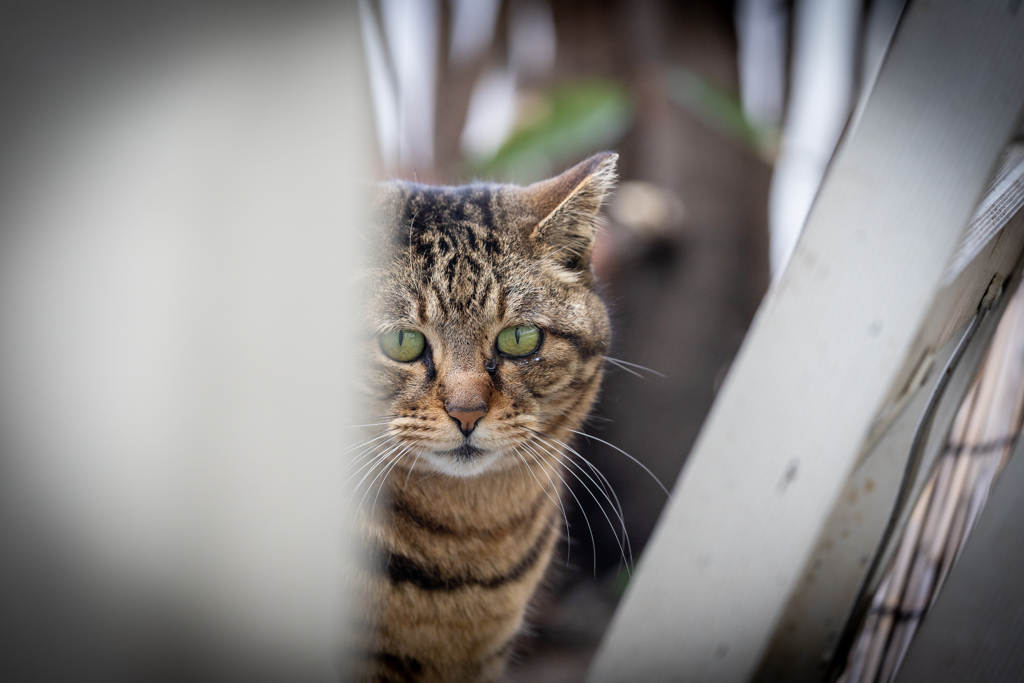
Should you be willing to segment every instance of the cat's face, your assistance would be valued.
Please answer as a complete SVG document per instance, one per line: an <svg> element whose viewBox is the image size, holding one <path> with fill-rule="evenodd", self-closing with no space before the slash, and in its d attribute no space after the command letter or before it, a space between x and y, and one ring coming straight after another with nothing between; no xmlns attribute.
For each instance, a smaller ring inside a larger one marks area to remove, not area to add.
<svg viewBox="0 0 1024 683"><path fill-rule="evenodd" d="M605 308L595 291L589 258L598 210L614 179L615 155L606 154L591 158L557 178L527 187L478 185L445 189L395 182L382 188L377 214L378 234L364 345L371 397L404 458L455 476L471 476L488 469L516 467L536 433L551 434L557 425L576 429L589 410L599 386L611 333Z"/></svg>

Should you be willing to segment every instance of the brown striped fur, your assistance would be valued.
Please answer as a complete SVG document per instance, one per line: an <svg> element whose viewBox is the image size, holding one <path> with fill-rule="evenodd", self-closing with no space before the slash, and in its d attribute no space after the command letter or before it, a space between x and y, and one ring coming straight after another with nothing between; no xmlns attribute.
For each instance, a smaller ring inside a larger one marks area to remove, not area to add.
<svg viewBox="0 0 1024 683"><path fill-rule="evenodd" d="M615 154L600 154L553 179L523 188L505 185L431 187L399 182L384 185L378 202L374 266L367 295L366 340L367 400L381 416L379 438L362 453L376 482L359 520L371 559L363 578L368 599L357 665L359 680L445 682L499 680L528 603L550 560L564 524L559 502L564 486L564 446L584 420L598 392L611 333L606 311L595 291L590 256L599 209L615 178ZM409 328L424 333L428 346L421 359L408 363L394 362L377 348L377 334ZM505 357L496 350L498 332L515 324L536 325L544 335L538 351L524 358ZM486 413L467 437L444 407L459 402L486 405Z"/></svg>

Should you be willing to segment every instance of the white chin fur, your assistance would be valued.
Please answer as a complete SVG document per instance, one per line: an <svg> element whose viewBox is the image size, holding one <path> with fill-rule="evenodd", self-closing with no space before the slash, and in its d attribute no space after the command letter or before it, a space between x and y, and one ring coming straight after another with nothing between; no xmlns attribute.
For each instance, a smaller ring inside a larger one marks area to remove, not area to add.
<svg viewBox="0 0 1024 683"><path fill-rule="evenodd" d="M481 474L493 466L502 455L497 452L489 452L469 461L458 460L450 456L437 454L430 452L425 452L421 461L426 461L435 470L446 475L463 478L471 478Z"/></svg>

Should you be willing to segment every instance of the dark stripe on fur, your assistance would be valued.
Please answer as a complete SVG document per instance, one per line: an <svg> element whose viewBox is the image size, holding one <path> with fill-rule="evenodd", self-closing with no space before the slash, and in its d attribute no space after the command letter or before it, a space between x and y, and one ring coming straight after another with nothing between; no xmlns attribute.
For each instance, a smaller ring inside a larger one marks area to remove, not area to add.
<svg viewBox="0 0 1024 683"><path fill-rule="evenodd" d="M404 681L411 683L415 681L419 678L419 674L423 671L423 666L418 660L412 657L402 657L385 652L379 652L374 655L374 659L385 667L388 671L397 675Z"/></svg>
<svg viewBox="0 0 1024 683"><path fill-rule="evenodd" d="M488 589L494 589L519 579L537 563L541 556L544 546L550 538L554 527L552 514L547 521L543 531L533 545L508 573L486 578L472 575L456 576L444 576L438 567L424 566L405 556L389 552L381 546L377 549L389 579L393 584L409 583L424 591L443 591L450 592L466 587L476 586Z"/></svg>
<svg viewBox="0 0 1024 683"><path fill-rule="evenodd" d="M564 410L563 412L568 415L574 415L581 404L589 400L592 400L590 395L581 389L580 393L576 394L573 402L570 407ZM596 377L597 372L593 373Z"/></svg>
<svg viewBox="0 0 1024 683"><path fill-rule="evenodd" d="M531 525L542 508L546 498L552 494L550 486L538 494L527 513L518 517L514 517L499 525L492 527L477 527L471 526L456 528L437 521L421 510L417 509L397 491L393 493L392 502L392 510L415 526L435 534L459 537L469 535L496 538L504 536L526 525Z"/></svg>
<svg viewBox="0 0 1024 683"><path fill-rule="evenodd" d="M427 300L420 294L417 301L417 314L418 320L421 325L427 325L429 322L427 318Z"/></svg>
<svg viewBox="0 0 1024 683"><path fill-rule="evenodd" d="M546 331L559 337L571 343L578 351L582 359L587 360L597 355L607 352L607 344L599 342L587 341L580 337L563 330L548 326Z"/></svg>

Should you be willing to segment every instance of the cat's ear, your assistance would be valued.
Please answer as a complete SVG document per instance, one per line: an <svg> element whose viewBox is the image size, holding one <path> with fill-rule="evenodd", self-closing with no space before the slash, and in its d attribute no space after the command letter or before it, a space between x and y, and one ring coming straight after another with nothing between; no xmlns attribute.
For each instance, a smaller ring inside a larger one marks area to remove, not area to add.
<svg viewBox="0 0 1024 683"><path fill-rule="evenodd" d="M554 178L536 183L524 188L525 197L538 221L532 229L530 237L552 248L551 259L572 270L589 269L590 255L598 222L598 214L605 199L614 186L617 178L616 167L618 155L614 153L602 153L591 157Z"/></svg>

